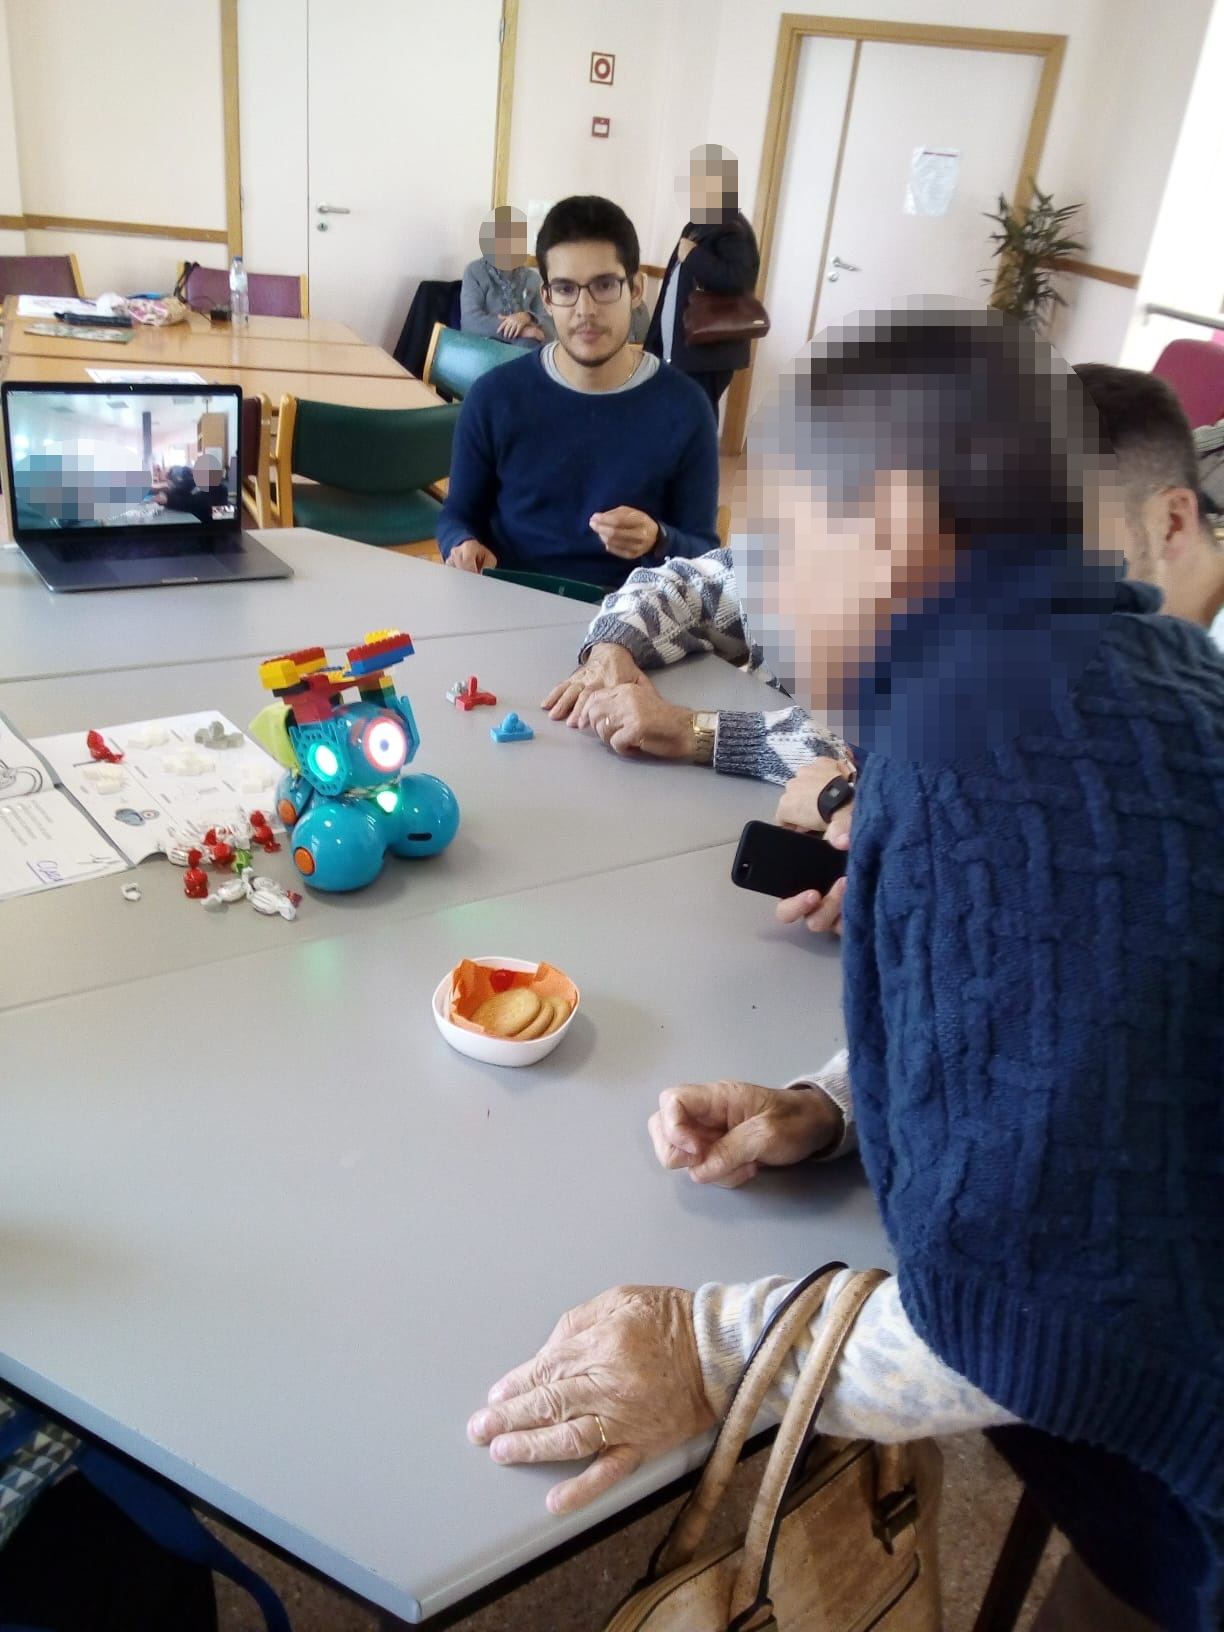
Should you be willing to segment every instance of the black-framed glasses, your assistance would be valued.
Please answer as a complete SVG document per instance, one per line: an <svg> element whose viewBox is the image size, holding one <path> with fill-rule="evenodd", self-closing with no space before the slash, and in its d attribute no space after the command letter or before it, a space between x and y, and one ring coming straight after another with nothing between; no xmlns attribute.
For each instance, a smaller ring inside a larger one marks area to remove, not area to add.
<svg viewBox="0 0 1224 1632"><path fill-rule="evenodd" d="M587 283L564 279L553 280L543 286L552 304L562 308L573 307L584 290L589 291L594 301L599 304L612 304L619 300L624 287L629 280L625 276L603 274Z"/></svg>

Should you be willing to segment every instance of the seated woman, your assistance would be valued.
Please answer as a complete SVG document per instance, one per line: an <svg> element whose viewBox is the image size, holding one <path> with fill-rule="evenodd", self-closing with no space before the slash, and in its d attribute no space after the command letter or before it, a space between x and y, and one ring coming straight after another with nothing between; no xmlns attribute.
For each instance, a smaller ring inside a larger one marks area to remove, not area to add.
<svg viewBox="0 0 1224 1632"><path fill-rule="evenodd" d="M464 268L461 295L461 330L532 349L555 337L555 328L543 305L539 272L527 265L529 252L526 216L511 206L499 206L485 219L480 232L481 257Z"/></svg>

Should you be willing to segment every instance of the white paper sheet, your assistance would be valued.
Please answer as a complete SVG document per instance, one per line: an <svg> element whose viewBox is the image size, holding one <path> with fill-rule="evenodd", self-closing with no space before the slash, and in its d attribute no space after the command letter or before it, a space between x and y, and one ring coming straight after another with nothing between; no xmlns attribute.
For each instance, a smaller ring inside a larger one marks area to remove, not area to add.
<svg viewBox="0 0 1224 1632"><path fill-rule="evenodd" d="M52 316L59 312L68 312L78 316L87 316L112 313L118 305L121 297L113 293L102 296L95 300L71 297L27 294L18 296L17 313L18 317L41 317Z"/></svg>
<svg viewBox="0 0 1224 1632"><path fill-rule="evenodd" d="M239 729L214 709L197 713L100 729L107 746L125 755L116 767L101 765L90 756L82 731L37 740L32 744L47 760L61 781L103 831L131 861L138 862L157 852L163 839L202 831L261 808L275 827L275 789L283 770L262 748L245 736L240 747L216 749L197 743L194 733L218 720L227 734ZM205 767L198 772L185 768L193 763ZM164 733L165 741L152 743Z"/></svg>
<svg viewBox="0 0 1224 1632"><path fill-rule="evenodd" d="M942 150L920 147L913 150L904 203L904 213L911 215L942 216L946 214L954 197L959 174L960 150Z"/></svg>
<svg viewBox="0 0 1224 1632"><path fill-rule="evenodd" d="M128 865L63 791L55 787L52 776L35 751L0 716L0 899L124 870Z"/></svg>
<svg viewBox="0 0 1224 1632"><path fill-rule="evenodd" d="M86 369L90 379L97 383L156 384L172 383L177 384L203 384L207 383L201 374L191 371L119 369L91 368Z"/></svg>
<svg viewBox="0 0 1224 1632"><path fill-rule="evenodd" d="M109 845L87 817L60 791L51 787L45 792L9 798L0 795L0 899L127 870L128 862Z"/></svg>

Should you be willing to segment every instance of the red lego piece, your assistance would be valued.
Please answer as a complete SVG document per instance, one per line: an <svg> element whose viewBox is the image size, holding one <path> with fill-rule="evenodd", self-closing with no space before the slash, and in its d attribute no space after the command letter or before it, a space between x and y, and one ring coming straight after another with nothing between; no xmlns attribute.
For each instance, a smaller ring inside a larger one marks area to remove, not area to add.
<svg viewBox="0 0 1224 1632"><path fill-rule="evenodd" d="M123 754L110 748L99 731L92 730L87 733L86 740L86 747L92 759L99 762L118 763L124 759Z"/></svg>
<svg viewBox="0 0 1224 1632"><path fill-rule="evenodd" d="M252 829L264 828L268 826L268 819L262 811L258 810L250 811L249 819Z"/></svg>
<svg viewBox="0 0 1224 1632"><path fill-rule="evenodd" d="M468 682L467 691L459 696L455 705L466 712L478 706L496 706L497 698L495 694L479 689L477 677L471 676Z"/></svg>
<svg viewBox="0 0 1224 1632"><path fill-rule="evenodd" d="M183 876L183 885L186 896L193 899L203 899L209 895L209 882L208 875L199 867L193 865L186 870Z"/></svg>

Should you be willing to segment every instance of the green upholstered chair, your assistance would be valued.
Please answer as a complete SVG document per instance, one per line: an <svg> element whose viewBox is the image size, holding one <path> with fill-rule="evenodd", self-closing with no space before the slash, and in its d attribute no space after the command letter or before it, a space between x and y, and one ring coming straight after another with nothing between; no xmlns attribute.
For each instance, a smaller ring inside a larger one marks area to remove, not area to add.
<svg viewBox="0 0 1224 1632"><path fill-rule="evenodd" d="M448 475L458 404L412 410L384 410L349 407L285 396L280 405L276 460L278 517L282 526L305 526L385 548L433 540L441 505L425 488ZM293 475L309 478L306 483L293 483Z"/></svg>
<svg viewBox="0 0 1224 1632"><path fill-rule="evenodd" d="M436 322L425 362L423 382L461 401L477 378L502 364L523 356L524 349L495 339L463 332Z"/></svg>
<svg viewBox="0 0 1224 1632"><path fill-rule="evenodd" d="M509 582L522 586L570 598L590 604L600 603L605 597L605 591L598 586L551 575L496 568L487 570L481 575L486 578Z"/></svg>

